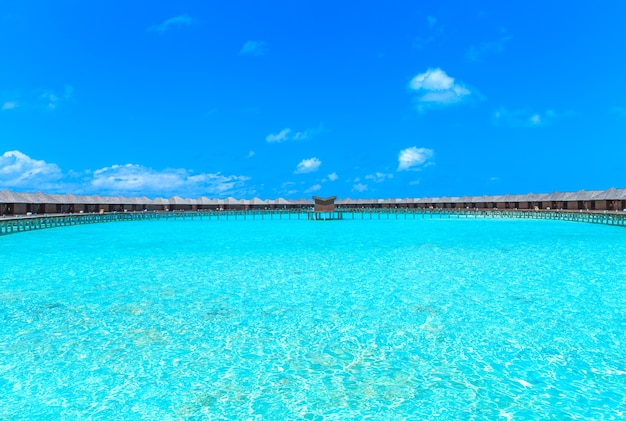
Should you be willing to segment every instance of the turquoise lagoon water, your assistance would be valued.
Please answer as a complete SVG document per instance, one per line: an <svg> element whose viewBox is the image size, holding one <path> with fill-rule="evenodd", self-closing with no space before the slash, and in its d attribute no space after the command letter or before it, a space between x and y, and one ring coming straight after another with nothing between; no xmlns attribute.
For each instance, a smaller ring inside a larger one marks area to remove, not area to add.
<svg viewBox="0 0 626 421"><path fill-rule="evenodd" d="M0 419L238 419L245 420L560 419L621 419L626 409L626 232L623 228L551 221L447 219L324 221L143 221L68 227L0 237Z"/></svg>

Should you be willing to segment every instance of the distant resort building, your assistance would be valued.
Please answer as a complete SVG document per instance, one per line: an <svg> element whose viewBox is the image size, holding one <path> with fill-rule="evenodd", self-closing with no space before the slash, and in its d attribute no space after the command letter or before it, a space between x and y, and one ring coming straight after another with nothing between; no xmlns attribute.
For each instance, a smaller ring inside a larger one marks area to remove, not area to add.
<svg viewBox="0 0 626 421"><path fill-rule="evenodd" d="M134 212L143 211L194 211L243 210L314 210L318 212L329 212L351 209L406 208L411 209L488 209L511 210L626 211L626 189L611 188L607 190L597 190L560 193L488 196L438 197L423 198L353 199L348 198L337 200L336 197L289 200L283 198L264 200L258 198L248 199L236 199L231 197L224 199L212 199L201 197L197 199L183 198L176 196L169 198L160 198L112 196L78 196L70 194L20 193L7 190L0 191L0 216L82 213Z"/></svg>

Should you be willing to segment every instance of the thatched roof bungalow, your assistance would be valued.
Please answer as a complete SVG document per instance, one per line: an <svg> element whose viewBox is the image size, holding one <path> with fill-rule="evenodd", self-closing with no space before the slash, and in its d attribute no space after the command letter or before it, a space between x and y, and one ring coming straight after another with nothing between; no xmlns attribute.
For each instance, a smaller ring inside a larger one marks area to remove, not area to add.
<svg viewBox="0 0 626 421"><path fill-rule="evenodd" d="M217 208L215 207L216 203L210 199L205 196L203 196L197 199L196 200L196 209L199 210L209 210Z"/></svg>
<svg viewBox="0 0 626 421"><path fill-rule="evenodd" d="M252 199L251 199L249 204L250 208L255 209L267 209L269 204L265 201L257 197L256 197Z"/></svg>
<svg viewBox="0 0 626 421"><path fill-rule="evenodd" d="M595 208L617 211L626 209L626 189L620 189L612 188L605 191L600 192L599 194L594 196L593 201L595 201Z"/></svg>
<svg viewBox="0 0 626 421"><path fill-rule="evenodd" d="M194 210L194 203L192 203L191 199L184 199L178 196L174 196L169 199L169 209L176 211L189 211Z"/></svg>
<svg viewBox="0 0 626 421"><path fill-rule="evenodd" d="M112 196L79 196L71 194L18 193L3 189L0 193L0 215L27 214L95 212L151 211L180 210L184 211L230 209L236 210L251 209L310 209L315 204L313 200L303 198L289 201L282 198L267 200L263 200L257 197L249 200L230 197L226 199L210 199L204 196L197 199L187 199L176 196L169 199L159 198ZM626 209L626 189L611 188L607 190L581 190L577 192L557 192L538 194L533 193L495 196L432 197L412 198L362 199L340 199L335 202L338 208L350 209L363 208L394 208L483 209L521 209L560 210L621 211Z"/></svg>
<svg viewBox="0 0 626 421"><path fill-rule="evenodd" d="M23 196L18 193L13 192L6 190L0 192L0 213L3 215L19 214L23 214L27 213L27 204L26 200Z"/></svg>
<svg viewBox="0 0 626 421"><path fill-rule="evenodd" d="M153 199L149 205L152 209L148 209L150 210L159 211L168 211L170 208L169 200L164 198L158 197Z"/></svg>

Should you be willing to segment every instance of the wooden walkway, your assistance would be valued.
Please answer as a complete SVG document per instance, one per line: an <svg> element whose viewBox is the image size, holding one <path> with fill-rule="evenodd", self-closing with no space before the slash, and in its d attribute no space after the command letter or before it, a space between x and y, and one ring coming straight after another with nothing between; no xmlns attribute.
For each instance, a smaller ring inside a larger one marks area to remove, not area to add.
<svg viewBox="0 0 626 421"><path fill-rule="evenodd" d="M491 210L422 209L346 209L328 213L318 213L308 210L264 210L169 212L135 212L121 213L53 215L0 218L0 236L15 233L42 229L95 223L158 220L168 220L187 219L232 221L245 220L308 220L321 221L344 220L407 219L436 219L467 218L538 219L593 223L626 227L626 213L613 213L561 211Z"/></svg>

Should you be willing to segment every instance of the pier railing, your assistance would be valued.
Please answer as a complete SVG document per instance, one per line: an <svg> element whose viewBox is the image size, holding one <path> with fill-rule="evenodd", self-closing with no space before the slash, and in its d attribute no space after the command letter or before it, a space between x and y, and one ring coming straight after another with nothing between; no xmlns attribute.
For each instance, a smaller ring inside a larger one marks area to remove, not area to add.
<svg viewBox="0 0 626 421"><path fill-rule="evenodd" d="M341 220L396 219L502 218L559 220L563 221L593 223L626 227L626 213L610 212L569 211L503 210L450 209L388 208L390 209L338 209L333 212L316 212L307 209L285 210L239 210L217 211L159 212L131 212L98 214L94 213L84 214L39 215L20 217L0 218L0 235L57 227L97 223L130 221L192 219L207 220L309 220L322 221Z"/></svg>

